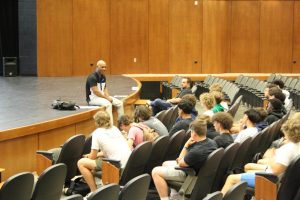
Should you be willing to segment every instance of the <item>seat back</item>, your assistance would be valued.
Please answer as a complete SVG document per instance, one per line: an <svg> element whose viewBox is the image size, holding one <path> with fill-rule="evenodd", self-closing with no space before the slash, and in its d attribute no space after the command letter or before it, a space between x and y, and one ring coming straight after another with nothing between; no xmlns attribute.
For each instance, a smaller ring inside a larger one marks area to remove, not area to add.
<svg viewBox="0 0 300 200"><path fill-rule="evenodd" d="M88 136L85 140L85 141L82 154L85 155L85 154L89 154L91 150L92 139L92 135Z"/></svg>
<svg viewBox="0 0 300 200"><path fill-rule="evenodd" d="M243 95L240 95L235 101L233 105L231 106L227 112L233 116L231 117L234 117L239 108L240 105L243 97Z"/></svg>
<svg viewBox="0 0 300 200"><path fill-rule="evenodd" d="M203 200L222 200L223 196L221 192L219 191L217 191L213 193L207 195Z"/></svg>
<svg viewBox="0 0 300 200"><path fill-rule="evenodd" d="M65 164L61 163L60 164L56 164L51 166L44 171L40 176L35 186L34 191L32 196L32 200L51 200L60 199L62 193L62 189L64 184L67 171L67 168Z"/></svg>
<svg viewBox="0 0 300 200"><path fill-rule="evenodd" d="M238 183L236 184L228 190L226 194L224 195L223 200L239 200L244 199L245 191L246 193L247 183L243 181L243 182Z"/></svg>
<svg viewBox="0 0 300 200"><path fill-rule="evenodd" d="M92 193L88 199L89 200L117 200L119 195L120 187L119 185L115 184L110 184L103 186L98 189L93 193Z"/></svg>
<svg viewBox="0 0 300 200"><path fill-rule="evenodd" d="M174 125L176 120L178 116L178 106L176 106L178 105L174 106L169 109L171 111L168 111L164 120L166 121L165 123L167 124L164 124L168 130L169 132L173 126Z"/></svg>
<svg viewBox="0 0 300 200"><path fill-rule="evenodd" d="M31 198L33 187L34 181L34 177L32 173L27 172L23 172L10 177L4 183L0 190L0 199L3 200L30 200Z"/></svg>
<svg viewBox="0 0 300 200"><path fill-rule="evenodd" d="M79 194L75 194L70 196L69 196L62 199L63 200L83 200L83 197Z"/></svg>
<svg viewBox="0 0 300 200"><path fill-rule="evenodd" d="M235 172L239 172L239 173L243 171L243 168L245 160L246 154L247 156L248 149L253 138L249 137L246 139L241 143L237 153L236 154L235 159L234 157L233 163L231 169Z"/></svg>
<svg viewBox="0 0 300 200"><path fill-rule="evenodd" d="M138 145L132 152L129 158L121 176L120 185L124 185L129 181L134 178L144 173L145 168L150 156L152 149L152 143L148 141L147 141Z"/></svg>
<svg viewBox="0 0 300 200"><path fill-rule="evenodd" d="M148 190L150 183L151 178L150 175L146 174L144 174L134 178L127 183L121 191L119 195L119 200L142 200L146 199Z"/></svg>
<svg viewBox="0 0 300 200"><path fill-rule="evenodd" d="M181 130L172 135L172 137L170 139L169 145L168 145L165 156L164 161L167 160L174 160L178 157L180 152L181 152L181 148L185 134L185 131L183 130Z"/></svg>
<svg viewBox="0 0 300 200"><path fill-rule="evenodd" d="M289 165L286 170L281 180L281 184L278 191L277 196L277 200L293 200L297 194L298 190L300 186L300 175L299 171L300 167L300 156L297 156Z"/></svg>
<svg viewBox="0 0 300 200"><path fill-rule="evenodd" d="M244 164L249 163L253 160L252 159L256 153L259 153L259 146L261 143L261 138L262 134L261 133L257 134L257 135L253 137L248 149L246 156L244 160Z"/></svg>
<svg viewBox="0 0 300 200"><path fill-rule="evenodd" d="M152 150L148 161L145 168L145 173L151 174L151 172L154 167L159 166L162 164L169 142L169 136L161 136L155 140L152 144Z"/></svg>
<svg viewBox="0 0 300 200"><path fill-rule="evenodd" d="M81 134L73 136L66 141L62 147L59 157L56 163L62 163L66 164L67 168L66 183L68 183L77 173L77 161L81 158L83 150L85 140L85 136Z"/></svg>
<svg viewBox="0 0 300 200"><path fill-rule="evenodd" d="M223 148L219 148L211 153L204 164L200 169L197 176L197 179L191 194L191 200L195 200L202 199L209 193L210 193L213 182L222 157L224 154L224 150Z"/></svg>
<svg viewBox="0 0 300 200"><path fill-rule="evenodd" d="M234 159L236 155L238 149L240 145L239 143L232 143L226 148L224 152L224 156L223 156L218 169L216 175L214 183L212 187L212 192L221 190L224 184L226 179L229 174L230 166L231 168Z"/></svg>

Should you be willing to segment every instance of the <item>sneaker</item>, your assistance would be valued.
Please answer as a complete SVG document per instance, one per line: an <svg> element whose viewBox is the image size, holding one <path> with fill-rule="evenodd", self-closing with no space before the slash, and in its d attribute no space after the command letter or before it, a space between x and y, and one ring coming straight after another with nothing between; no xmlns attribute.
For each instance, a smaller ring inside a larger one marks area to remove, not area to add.
<svg viewBox="0 0 300 200"><path fill-rule="evenodd" d="M89 200L91 195L92 195L93 192L88 193L84 198L83 196L83 200Z"/></svg>

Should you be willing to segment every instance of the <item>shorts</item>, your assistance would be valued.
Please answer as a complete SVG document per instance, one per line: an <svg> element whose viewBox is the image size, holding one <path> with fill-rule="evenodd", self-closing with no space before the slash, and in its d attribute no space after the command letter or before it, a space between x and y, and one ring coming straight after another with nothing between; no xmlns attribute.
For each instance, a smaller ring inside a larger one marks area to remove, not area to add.
<svg viewBox="0 0 300 200"><path fill-rule="evenodd" d="M255 174L254 172L252 173L242 173L241 176L241 181L243 181L247 182L248 186L252 188L256 187L255 186Z"/></svg>
<svg viewBox="0 0 300 200"><path fill-rule="evenodd" d="M97 171L101 171L102 169L102 159L98 158L94 161L96 162L96 166L95 170Z"/></svg>
<svg viewBox="0 0 300 200"><path fill-rule="evenodd" d="M186 178L186 173L180 170L177 170L174 168L178 166L176 162L176 161L170 165L166 166L162 166L161 169L162 172L164 176L164 179L167 180L182 182L184 182ZM167 162L171 163L170 161Z"/></svg>

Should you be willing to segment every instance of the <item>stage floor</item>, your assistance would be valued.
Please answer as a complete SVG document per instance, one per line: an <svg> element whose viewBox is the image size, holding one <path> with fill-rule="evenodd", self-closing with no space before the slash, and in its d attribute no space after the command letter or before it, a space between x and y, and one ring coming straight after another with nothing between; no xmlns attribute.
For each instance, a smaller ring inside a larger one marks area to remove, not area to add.
<svg viewBox="0 0 300 200"><path fill-rule="evenodd" d="M68 100L73 100L80 106L87 106L85 94L85 89L86 77L6 77L0 77L0 92L1 96L0 101L0 131L29 125L67 116L73 114L82 112L87 110L87 108L74 111L61 111L52 109L51 106L52 102L57 99ZM107 83L110 95L122 99L136 91L137 84L136 81L128 77L115 75L107 76Z"/></svg>

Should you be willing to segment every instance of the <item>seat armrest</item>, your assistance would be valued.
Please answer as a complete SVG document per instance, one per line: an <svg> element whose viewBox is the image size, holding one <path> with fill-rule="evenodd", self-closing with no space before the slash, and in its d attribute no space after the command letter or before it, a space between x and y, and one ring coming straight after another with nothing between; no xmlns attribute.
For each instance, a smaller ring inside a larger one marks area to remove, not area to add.
<svg viewBox="0 0 300 200"><path fill-rule="evenodd" d="M279 178L275 175L271 173L261 172L256 172L255 175L257 176L261 176L267 179L273 183L276 184L279 180Z"/></svg>
<svg viewBox="0 0 300 200"><path fill-rule="evenodd" d="M176 170L180 170L185 172L187 174L191 176L195 176L196 173L193 168L187 167L175 167Z"/></svg>
<svg viewBox="0 0 300 200"><path fill-rule="evenodd" d="M53 161L53 152L46 151L40 150L36 151L37 154L40 154L44 156L50 160Z"/></svg>
<svg viewBox="0 0 300 200"><path fill-rule="evenodd" d="M102 160L110 163L116 167L119 168L121 168L121 165L120 160L111 159L107 158L103 158Z"/></svg>

